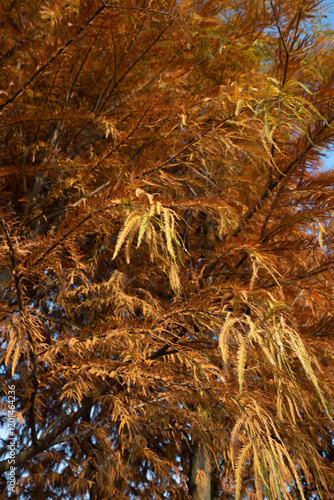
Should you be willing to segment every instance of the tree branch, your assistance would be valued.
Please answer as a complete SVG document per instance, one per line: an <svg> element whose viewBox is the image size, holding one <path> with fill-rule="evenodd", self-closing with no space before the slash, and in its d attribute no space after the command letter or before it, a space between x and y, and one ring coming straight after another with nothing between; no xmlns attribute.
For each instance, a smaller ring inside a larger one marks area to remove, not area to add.
<svg viewBox="0 0 334 500"><path fill-rule="evenodd" d="M17 467L44 451L51 447L55 444L55 440L68 428L72 425L90 409L96 400L107 392L112 387L118 383L115 379L111 379L108 383L104 384L100 390L96 393L94 397L90 397L86 398L79 409L70 416L66 418L57 426L55 426L58 422L56 418L55 422L49 428L49 433L43 438L39 439L38 444L34 443L26 449L17 454L15 458L15 466ZM8 459L0 461L0 474L10 469L10 464Z"/></svg>
<svg viewBox="0 0 334 500"><path fill-rule="evenodd" d="M94 13L87 22L84 26L81 26L73 38L70 38L63 46L58 49L54 55L50 57L47 61L38 68L29 79L25 81L23 85L8 99L0 105L0 111L6 107L14 101L35 79L47 69L49 65L53 63L58 57L66 51L66 50L83 32L106 7L103 3Z"/></svg>
<svg viewBox="0 0 334 500"><path fill-rule="evenodd" d="M93 396L85 398L80 408L77 410L70 416L66 418L60 423L66 410L63 411L59 417L54 420L43 433L38 441L29 446L27 449L22 451L15 456L15 466L17 467L39 454L60 442L57 438L67 429L79 419L88 411L89 411L97 399L104 395L113 387L117 385L120 382L114 378L110 378L110 380L103 385L97 393ZM150 361L177 351L167 352L169 348L169 345L165 345L149 357ZM10 464L8 459L0 461L0 474L10 469Z"/></svg>
<svg viewBox="0 0 334 500"><path fill-rule="evenodd" d="M35 415L35 409L34 404L38 388L37 369L35 349L34 341L30 333L29 328L27 328L27 334L29 342L32 367L32 380L33 390L30 397L29 417L32 439L34 445L37 441ZM20 312L24 321L25 317L25 310L23 302L23 297L20 280L21 280L21 276L18 271L14 248L11 240L7 226L4 220L0 216L0 223L4 231L9 248L13 271L18 303Z"/></svg>

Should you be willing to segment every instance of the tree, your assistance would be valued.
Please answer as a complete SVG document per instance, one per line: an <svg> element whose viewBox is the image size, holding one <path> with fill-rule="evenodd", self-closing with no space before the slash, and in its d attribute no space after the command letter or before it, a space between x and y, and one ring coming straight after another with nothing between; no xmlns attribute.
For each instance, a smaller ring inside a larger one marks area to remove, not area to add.
<svg viewBox="0 0 334 500"><path fill-rule="evenodd" d="M2 408L8 412L8 394L15 385L15 406L18 417L15 439L16 490L9 492L5 473L2 479L3 498L57 498L124 499L333 498L333 333L333 173L321 171L323 153L333 144L333 34L322 26L323 3L313 0L237 1L127 0L123 2L17 0L3 2L1 17L1 189L0 222L2 234L1 263ZM9 471L8 441L3 441L0 472Z"/></svg>

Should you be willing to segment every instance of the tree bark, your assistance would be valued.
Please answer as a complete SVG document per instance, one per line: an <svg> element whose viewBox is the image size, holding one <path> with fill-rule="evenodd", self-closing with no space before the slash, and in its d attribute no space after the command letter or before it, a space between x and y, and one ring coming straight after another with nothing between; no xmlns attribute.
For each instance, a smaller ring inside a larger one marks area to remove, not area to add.
<svg viewBox="0 0 334 500"><path fill-rule="evenodd" d="M211 469L209 457L202 444L199 440L195 440L192 446L192 453L190 462L189 483L189 490L192 500L211 500Z"/></svg>

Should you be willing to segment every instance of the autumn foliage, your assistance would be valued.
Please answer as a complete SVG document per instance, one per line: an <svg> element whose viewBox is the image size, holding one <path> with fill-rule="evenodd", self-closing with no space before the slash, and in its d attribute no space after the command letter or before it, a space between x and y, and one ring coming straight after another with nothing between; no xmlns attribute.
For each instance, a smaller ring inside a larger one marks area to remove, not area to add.
<svg viewBox="0 0 334 500"><path fill-rule="evenodd" d="M1 406L3 431L0 498L35 499L261 499L333 499L334 459L332 405L334 382L333 303L334 299L333 194L334 172L322 170L323 155L332 147L334 135L334 34L324 25L324 4L316 0L129 0L109 2L98 0L4 0L0 8L0 155ZM12 384L16 393L16 491L10 494L6 485L7 457L6 427L7 395Z"/></svg>

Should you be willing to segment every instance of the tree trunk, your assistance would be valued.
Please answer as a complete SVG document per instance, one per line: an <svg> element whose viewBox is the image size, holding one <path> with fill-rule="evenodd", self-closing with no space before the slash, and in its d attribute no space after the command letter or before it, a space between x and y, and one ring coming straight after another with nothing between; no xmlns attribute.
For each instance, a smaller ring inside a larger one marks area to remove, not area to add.
<svg viewBox="0 0 334 500"><path fill-rule="evenodd" d="M192 446L192 454L190 463L189 482L189 491L193 500L211 500L211 470L209 457L200 441L195 440Z"/></svg>

